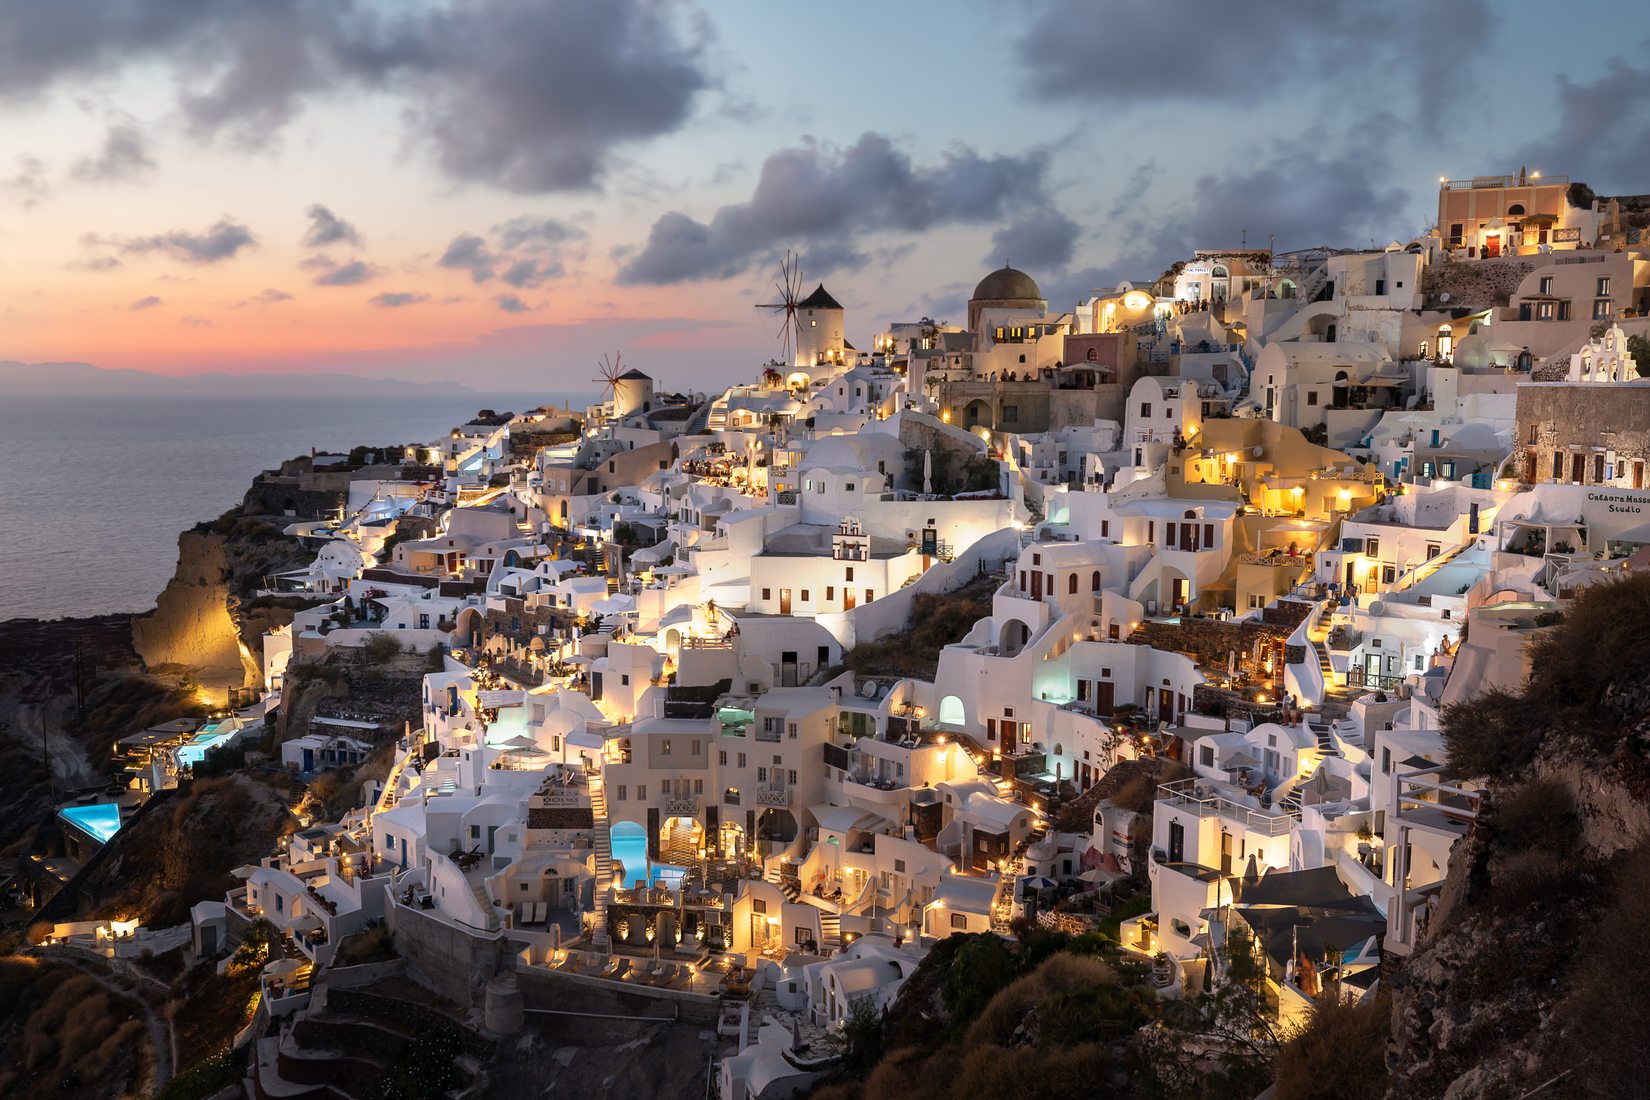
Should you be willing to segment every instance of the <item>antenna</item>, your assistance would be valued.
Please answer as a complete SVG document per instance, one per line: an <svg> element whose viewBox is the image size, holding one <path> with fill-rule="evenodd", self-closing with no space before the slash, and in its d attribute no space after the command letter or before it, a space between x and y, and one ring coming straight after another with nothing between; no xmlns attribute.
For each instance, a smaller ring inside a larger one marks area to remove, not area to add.
<svg viewBox="0 0 1650 1100"><path fill-rule="evenodd" d="M616 393L616 384L623 372L622 361L622 352L616 352L611 357L604 355L598 367L599 376L591 381L602 384L600 402L606 402L610 396Z"/></svg>
<svg viewBox="0 0 1650 1100"><path fill-rule="evenodd" d="M800 260L793 252L787 250L774 283L778 298L777 302L758 304L755 308L768 310L781 318L781 329L776 335L780 338L783 363L788 366L793 362L793 351L800 344L800 320L797 313L798 305L801 299L802 275Z"/></svg>

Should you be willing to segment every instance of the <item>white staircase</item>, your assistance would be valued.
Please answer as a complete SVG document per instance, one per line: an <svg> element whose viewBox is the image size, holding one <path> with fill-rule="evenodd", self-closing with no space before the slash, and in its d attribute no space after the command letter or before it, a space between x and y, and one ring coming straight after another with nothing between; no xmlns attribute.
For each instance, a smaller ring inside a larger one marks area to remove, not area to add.
<svg viewBox="0 0 1650 1100"><path fill-rule="evenodd" d="M595 858L594 910L591 937L592 947L601 952L608 952L611 946L606 917L607 891L612 878L613 867L611 841L603 780L599 768L587 772L587 784L593 815L593 843Z"/></svg>
<svg viewBox="0 0 1650 1100"><path fill-rule="evenodd" d="M832 954L842 946L841 927L840 915L833 913L821 912L820 916L821 938L820 949L823 954Z"/></svg>
<svg viewBox="0 0 1650 1100"><path fill-rule="evenodd" d="M500 924L495 907L487 895L483 881L470 881L471 890L480 907L485 923L486 931L499 931Z"/></svg>

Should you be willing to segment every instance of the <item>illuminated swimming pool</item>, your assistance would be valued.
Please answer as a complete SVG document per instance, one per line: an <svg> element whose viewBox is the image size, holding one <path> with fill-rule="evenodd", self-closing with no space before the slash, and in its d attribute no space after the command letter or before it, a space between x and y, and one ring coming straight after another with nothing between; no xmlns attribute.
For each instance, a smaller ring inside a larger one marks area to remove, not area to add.
<svg viewBox="0 0 1650 1100"><path fill-rule="evenodd" d="M194 766L202 762L208 750L224 745L234 737L238 731L234 726L223 730L224 723L212 723L205 726L177 750L177 759L180 766Z"/></svg>
<svg viewBox="0 0 1650 1100"><path fill-rule="evenodd" d="M630 822L618 822L611 828L610 835L613 858L623 866L623 884L626 888L649 883L649 871L653 882L662 879L671 889L679 889L686 869L684 867L648 861L646 835L640 826Z"/></svg>
<svg viewBox="0 0 1650 1100"><path fill-rule="evenodd" d="M94 804L65 807L58 812L61 817L102 844L108 843L121 827L120 807L115 804Z"/></svg>

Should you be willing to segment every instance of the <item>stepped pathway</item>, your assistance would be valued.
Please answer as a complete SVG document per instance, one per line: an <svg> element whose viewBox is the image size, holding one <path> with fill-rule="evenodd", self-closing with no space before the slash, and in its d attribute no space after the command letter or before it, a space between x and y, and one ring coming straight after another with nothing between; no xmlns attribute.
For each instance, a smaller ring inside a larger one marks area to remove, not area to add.
<svg viewBox="0 0 1650 1100"><path fill-rule="evenodd" d="M499 931L500 924L495 907L486 892L484 881L479 877L469 880L469 884L484 916L487 932Z"/></svg>
<svg viewBox="0 0 1650 1100"><path fill-rule="evenodd" d="M606 915L608 886L612 879L612 849L603 779L599 767L587 773L587 783L593 814L593 828L596 877L594 892L594 922L591 934L591 945L597 950L606 953L611 947Z"/></svg>
<svg viewBox="0 0 1650 1100"><path fill-rule="evenodd" d="M832 954L842 946L841 927L840 915L822 910L820 917L821 933L820 949L823 954Z"/></svg>

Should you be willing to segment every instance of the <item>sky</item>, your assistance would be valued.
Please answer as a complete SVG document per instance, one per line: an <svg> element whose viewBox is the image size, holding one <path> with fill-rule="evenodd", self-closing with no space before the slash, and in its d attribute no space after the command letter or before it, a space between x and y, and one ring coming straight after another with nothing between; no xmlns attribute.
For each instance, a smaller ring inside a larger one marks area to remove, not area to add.
<svg viewBox="0 0 1650 1100"><path fill-rule="evenodd" d="M1003 261L1032 273L1055 308L1126 279L1149 279L1197 246L1367 247L1419 235L1434 221L1437 179L1530 169L1585 180L1601 194L1650 192L1650 33L1637 0L1577 0L1554 25L1550 7L1520 0L1277 0L1260 6L1221 0L969 0L795 4L750 0L8 0L0 6L0 360L83 362L164 373L336 372L507 389L584 387L612 351L674 388L709 388L752 378L778 349L774 323L760 310L787 249L847 307L848 339L864 342L890 320L960 319L972 284Z"/></svg>

